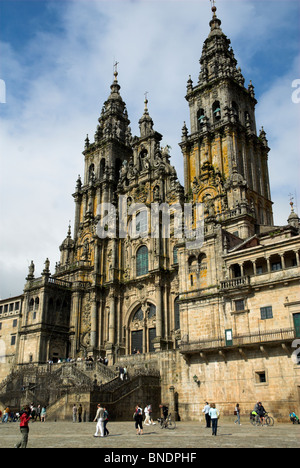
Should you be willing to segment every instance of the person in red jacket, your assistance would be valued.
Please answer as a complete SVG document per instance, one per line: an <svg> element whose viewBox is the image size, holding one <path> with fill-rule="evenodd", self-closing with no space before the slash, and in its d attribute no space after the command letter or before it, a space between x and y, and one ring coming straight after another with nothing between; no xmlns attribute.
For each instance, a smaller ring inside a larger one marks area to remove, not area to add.
<svg viewBox="0 0 300 468"><path fill-rule="evenodd" d="M20 425L21 439L19 443L15 445L15 448L27 448L28 438L29 432L29 428L28 424L30 419L31 419L31 414L30 409L27 405L21 413L20 420Z"/></svg>

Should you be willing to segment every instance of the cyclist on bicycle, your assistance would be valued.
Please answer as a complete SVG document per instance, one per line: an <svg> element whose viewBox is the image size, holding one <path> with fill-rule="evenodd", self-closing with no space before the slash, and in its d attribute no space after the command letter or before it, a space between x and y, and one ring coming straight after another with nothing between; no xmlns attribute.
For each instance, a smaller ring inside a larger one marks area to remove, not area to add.
<svg viewBox="0 0 300 468"><path fill-rule="evenodd" d="M262 425L264 424L265 420L266 411L261 402L259 402L257 407L256 412L260 419Z"/></svg>
<svg viewBox="0 0 300 468"><path fill-rule="evenodd" d="M163 417L161 423L161 424L165 423L168 417L169 411L168 406L164 405L166 404L162 404L160 405L159 406L159 407L162 411Z"/></svg>

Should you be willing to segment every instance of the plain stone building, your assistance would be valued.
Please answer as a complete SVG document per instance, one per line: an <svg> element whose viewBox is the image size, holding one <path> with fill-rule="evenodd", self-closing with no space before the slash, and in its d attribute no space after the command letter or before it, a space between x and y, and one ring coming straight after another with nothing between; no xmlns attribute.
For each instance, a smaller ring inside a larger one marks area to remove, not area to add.
<svg viewBox="0 0 300 468"><path fill-rule="evenodd" d="M18 316L18 332L11 370L68 358L108 356L109 364L155 370L160 376L161 398L183 419L198 419L204 401L215 401L225 414L231 414L238 401L245 412L250 411L258 399L278 418L286 418L291 408L300 411L300 368L297 355L297 340L300 336L300 264L299 219L292 206L287 226L274 226L268 167L268 142L263 128L257 133L255 114L256 101L252 82L247 87L228 39L223 32L214 6L209 34L203 46L198 82L188 81L186 99L190 109L190 125L184 123L180 145L184 162L184 188L180 185L175 168L171 165L169 149L161 146L162 135L155 130L146 99L144 112L139 122L141 135L133 137L125 104L122 99L116 70L109 95L100 115L93 142L87 137L84 150L85 170L83 179L78 178L74 195L75 219L73 236L70 229L60 248L60 259L51 275L48 259L41 277L35 278L34 263L30 266ZM182 228L186 203L194 208L189 226L197 233L199 218L198 206L202 207L201 241L197 243L186 236Z"/></svg>

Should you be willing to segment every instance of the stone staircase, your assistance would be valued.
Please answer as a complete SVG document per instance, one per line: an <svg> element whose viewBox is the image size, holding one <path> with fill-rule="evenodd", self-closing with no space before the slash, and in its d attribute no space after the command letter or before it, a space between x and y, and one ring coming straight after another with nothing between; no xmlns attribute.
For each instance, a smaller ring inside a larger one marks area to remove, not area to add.
<svg viewBox="0 0 300 468"><path fill-rule="evenodd" d="M124 381L120 379L117 367L109 367L97 362L77 362L48 365L31 365L21 366L10 374L0 385L0 407L9 406L12 411L17 411L23 406L32 402L36 405L47 406L47 418L51 420L72 420L72 406L81 404L83 408L83 418L87 421L94 419L98 402L106 405L110 414L110 419L126 420L131 418L136 404L145 404L154 401L158 408L160 397L160 378L158 370L135 369Z"/></svg>

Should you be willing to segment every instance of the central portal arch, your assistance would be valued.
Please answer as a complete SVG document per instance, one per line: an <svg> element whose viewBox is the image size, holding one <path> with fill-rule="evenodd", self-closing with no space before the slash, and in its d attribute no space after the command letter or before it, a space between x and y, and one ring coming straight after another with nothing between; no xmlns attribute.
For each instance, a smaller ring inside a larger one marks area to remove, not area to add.
<svg viewBox="0 0 300 468"><path fill-rule="evenodd" d="M129 326L130 332L130 354L143 353L153 352L155 351L153 342L156 337L156 306L152 303L147 301L144 305L140 305L136 307L132 314Z"/></svg>

